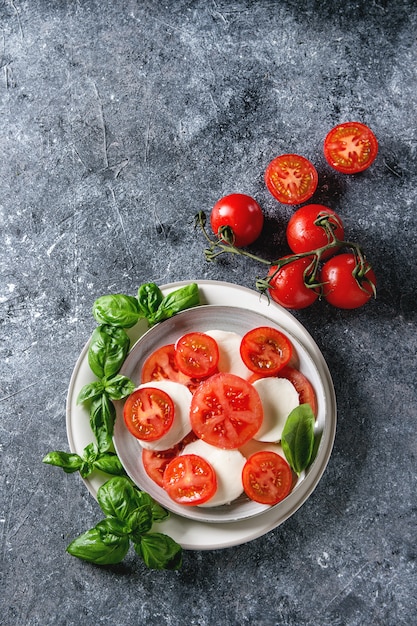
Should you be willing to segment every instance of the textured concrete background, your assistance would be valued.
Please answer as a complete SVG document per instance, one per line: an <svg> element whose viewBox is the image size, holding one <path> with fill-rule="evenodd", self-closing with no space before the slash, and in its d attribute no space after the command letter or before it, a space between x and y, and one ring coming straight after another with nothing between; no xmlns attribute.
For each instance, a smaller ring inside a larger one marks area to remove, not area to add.
<svg viewBox="0 0 417 626"><path fill-rule="evenodd" d="M303 0L208 0L192 1L4 0L0 2L0 307L1 575L1 622L7 626L128 624L191 625L411 626L416 614L415 540L416 360L416 194L417 6L414 0L323 1ZM107 292L132 293L143 282L165 283L186 279L220 279L253 288L260 267L248 260L230 259L208 265L203 258L204 241L191 225L198 209L209 210L219 197L234 190L255 196L265 211L268 226L254 250L272 259L285 253L285 224L294 209L279 205L266 190L262 175L270 159L283 152L299 152L317 164L320 180L314 200L328 204L342 215L350 238L361 243L379 275L378 300L355 312L340 311L321 303L295 314L317 341L332 371L338 402L338 427L333 455L318 488L304 506L281 527L248 544L221 551L185 552L183 570L173 573L148 571L132 552L119 567L97 568L66 555L66 544L100 519L100 510L78 477L41 464L47 451L68 448L65 426L65 394L76 359L95 325L90 312L94 299ZM326 165L322 152L323 137L334 124L353 119L368 123L379 139L380 151L374 166L357 177L338 175Z"/></svg>

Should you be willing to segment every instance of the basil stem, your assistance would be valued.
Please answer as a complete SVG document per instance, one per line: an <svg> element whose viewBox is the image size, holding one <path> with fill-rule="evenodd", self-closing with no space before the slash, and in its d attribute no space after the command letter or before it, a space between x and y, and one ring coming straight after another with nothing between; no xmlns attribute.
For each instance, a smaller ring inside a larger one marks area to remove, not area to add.
<svg viewBox="0 0 417 626"><path fill-rule="evenodd" d="M315 416L309 404L302 404L295 408L289 415L284 426L281 438L281 443L286 459L293 470L299 475L313 461L313 451L315 438L314 434Z"/></svg>

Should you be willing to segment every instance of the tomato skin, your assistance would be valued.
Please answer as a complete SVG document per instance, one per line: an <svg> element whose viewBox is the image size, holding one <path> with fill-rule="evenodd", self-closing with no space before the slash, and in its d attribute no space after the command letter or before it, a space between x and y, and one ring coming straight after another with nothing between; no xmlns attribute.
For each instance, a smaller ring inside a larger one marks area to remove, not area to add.
<svg viewBox="0 0 417 626"><path fill-rule="evenodd" d="M333 210L326 206L318 204L308 204L298 209L291 217L288 223L286 231L287 242L292 252L297 254L311 251L324 246L333 241L332 235L326 232L325 228L315 223L320 218L327 216L335 237L342 242L344 238L344 227L340 216ZM335 249L330 249L322 254L321 258L325 259L334 254Z"/></svg>
<svg viewBox="0 0 417 626"><path fill-rule="evenodd" d="M198 385L200 381L187 375L180 371L176 362L175 344L168 344L156 349L148 356L143 365L141 373L141 383L146 383L161 380L169 380L181 383L187 386L192 393Z"/></svg>
<svg viewBox="0 0 417 626"><path fill-rule="evenodd" d="M251 499L261 504L274 505L283 500L291 492L293 481L293 475L290 467L286 460L275 452L264 450L253 454L248 458L242 472L242 481L246 495Z"/></svg>
<svg viewBox="0 0 417 626"><path fill-rule="evenodd" d="M361 288L352 273L356 265L356 258L353 253L347 252L335 256L329 259L323 266L320 274L323 285L323 294L328 303L336 307L344 309L352 309L360 307L367 303L374 294L374 290L369 282L363 282ZM365 262L365 273L366 279L372 283L376 288L376 276L369 263Z"/></svg>
<svg viewBox="0 0 417 626"><path fill-rule="evenodd" d="M202 382L192 397L190 412L190 419L192 428L196 435L205 442L223 449L233 449L238 448L252 438L260 428L263 417L262 403L256 389L247 381L231 373L223 372L216 374Z"/></svg>
<svg viewBox="0 0 417 626"><path fill-rule="evenodd" d="M145 471L152 480L161 487L163 487L163 476L165 469L171 460L172 460L181 452L181 445L177 443L177 445L167 450L161 451L146 449L142 449L142 463Z"/></svg>
<svg viewBox="0 0 417 626"><path fill-rule="evenodd" d="M319 295L318 291L311 287L306 286L304 280L304 273L312 262L314 257L303 257L285 265L280 269L270 281L269 293L272 299L280 305L288 309L303 309L313 304L317 299ZM278 266L272 266L268 272L268 276L273 275Z"/></svg>
<svg viewBox="0 0 417 626"><path fill-rule="evenodd" d="M217 487L217 480L215 472L211 465L203 458L194 454L186 454L175 457L167 466L164 472L163 479L163 487L172 500L180 504L191 506L205 503L215 494Z"/></svg>
<svg viewBox="0 0 417 626"><path fill-rule="evenodd" d="M189 332L178 339L175 345L175 349L176 363L180 371L190 377L199 379L208 377L216 372L219 360L219 350L216 340L210 336L200 332Z"/></svg>
<svg viewBox="0 0 417 626"><path fill-rule="evenodd" d="M324 156L331 167L342 173L349 174L353 174L361 172L368 168L374 161L378 152L378 142L374 134L369 127L359 122L348 122L337 125L329 131L324 140Z"/></svg>
<svg viewBox="0 0 417 626"><path fill-rule="evenodd" d="M173 401L165 391L150 387L137 389L130 394L125 402L123 412L124 419L126 426L131 434L137 438L144 441L156 441L169 431L173 423L175 410Z"/></svg>
<svg viewBox="0 0 417 626"><path fill-rule="evenodd" d="M277 374L279 370L289 362L293 353L293 348L289 339L280 331L274 328L265 326L255 328L247 332L242 338L240 351L242 359L247 367L254 373L266 376L273 376Z"/></svg>
<svg viewBox="0 0 417 626"><path fill-rule="evenodd" d="M235 193L223 197L216 202L211 212L210 219L211 227L215 235L221 238L221 233L219 236L219 229L225 226L229 226L232 230L235 238L233 243L237 247L244 247L249 245L255 241L260 235L264 224L264 216L261 208L254 198L245 194Z"/></svg>
<svg viewBox="0 0 417 626"><path fill-rule="evenodd" d="M288 379L294 386L299 395L299 402L300 404L308 403L311 407L314 415L317 417L318 409L317 399L315 391L311 383L305 375L299 370L290 366L286 366L278 373L277 377Z"/></svg>
<svg viewBox="0 0 417 626"><path fill-rule="evenodd" d="M300 204L310 199L316 191L318 183L318 176L317 171L312 163L304 157L294 154L285 154L277 157L270 162L265 171L265 179L266 185L271 194L281 203L291 205L296 204Z"/></svg>

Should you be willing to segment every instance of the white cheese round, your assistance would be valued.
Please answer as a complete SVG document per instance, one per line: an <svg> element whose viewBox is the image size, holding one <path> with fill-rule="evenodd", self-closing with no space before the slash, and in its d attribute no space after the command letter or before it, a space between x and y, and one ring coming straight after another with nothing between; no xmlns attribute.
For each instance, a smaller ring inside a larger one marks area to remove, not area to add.
<svg viewBox="0 0 417 626"><path fill-rule="evenodd" d="M214 330L205 331L205 333L215 339L219 348L219 363L218 368L220 372L228 372L241 377L241 378L248 379L253 373L247 368L240 355L240 346L242 338L239 334L230 331Z"/></svg>
<svg viewBox="0 0 417 626"><path fill-rule="evenodd" d="M256 380L253 384L261 399L264 415L262 425L254 437L255 440L266 442L276 442L280 441L283 429L287 418L290 412L299 405L299 396L293 384L285 378L269 377Z"/></svg>

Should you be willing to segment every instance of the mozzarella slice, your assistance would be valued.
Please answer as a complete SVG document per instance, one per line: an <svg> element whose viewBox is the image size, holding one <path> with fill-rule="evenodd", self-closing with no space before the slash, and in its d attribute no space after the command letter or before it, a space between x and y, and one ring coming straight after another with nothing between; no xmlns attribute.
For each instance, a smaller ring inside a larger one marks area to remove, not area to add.
<svg viewBox="0 0 417 626"><path fill-rule="evenodd" d="M231 502L241 495L243 491L242 476L242 471L246 461L245 457L237 450L224 450L211 445L201 440L197 440L184 447L182 454L195 454L205 459L213 468L216 474L217 482L217 490L214 496L207 502L198 506L205 507L210 507L223 505Z"/></svg>
<svg viewBox="0 0 417 626"><path fill-rule="evenodd" d="M299 405L299 396L293 384L289 380L282 378L270 377L257 380L253 384L261 399L264 414L263 423L253 439L265 442L275 442L280 441L284 425L290 412Z"/></svg>
<svg viewBox="0 0 417 626"><path fill-rule="evenodd" d="M154 388L159 389L167 393L173 401L174 407L174 418L173 423L169 431L156 441L148 441L140 440L142 448L159 451L168 449L181 441L189 432L191 428L189 418L190 407L192 395L188 388L183 384L167 380L161 380L142 384L137 388Z"/></svg>
<svg viewBox="0 0 417 626"><path fill-rule="evenodd" d="M229 372L247 380L253 373L245 365L240 355L240 346L242 338L239 334L230 331L214 330L210 330L205 332L205 334L209 335L216 340L219 348L219 363L218 368L220 372Z"/></svg>

